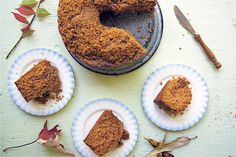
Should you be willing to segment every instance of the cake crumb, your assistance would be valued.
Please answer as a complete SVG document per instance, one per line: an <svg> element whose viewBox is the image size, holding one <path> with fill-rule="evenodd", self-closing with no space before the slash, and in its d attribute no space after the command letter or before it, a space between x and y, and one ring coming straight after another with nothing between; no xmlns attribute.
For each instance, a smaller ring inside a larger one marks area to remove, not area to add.
<svg viewBox="0 0 236 157"><path fill-rule="evenodd" d="M149 30L151 27L151 22L149 20L148 25Z"/></svg>
<svg viewBox="0 0 236 157"><path fill-rule="evenodd" d="M141 38L141 39L145 39L146 37L146 35L142 35Z"/></svg>
<svg viewBox="0 0 236 157"><path fill-rule="evenodd" d="M236 21L233 25L236 29Z"/></svg>
<svg viewBox="0 0 236 157"><path fill-rule="evenodd" d="M137 27L136 31L139 33L141 32L141 26Z"/></svg>

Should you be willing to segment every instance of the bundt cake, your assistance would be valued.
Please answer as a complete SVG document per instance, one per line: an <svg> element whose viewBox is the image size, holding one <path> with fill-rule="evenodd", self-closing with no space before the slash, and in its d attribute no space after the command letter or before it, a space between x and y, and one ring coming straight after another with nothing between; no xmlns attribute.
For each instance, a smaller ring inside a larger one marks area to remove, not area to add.
<svg viewBox="0 0 236 157"><path fill-rule="evenodd" d="M18 89L26 101L28 102L33 99L38 102L43 104L47 102L49 98L57 98L57 97L61 91L61 83L58 72L58 69L50 64L51 63L45 60L42 60L17 80L15 83Z"/></svg>
<svg viewBox="0 0 236 157"><path fill-rule="evenodd" d="M109 11L115 14L118 14L128 12L151 11L157 3L156 0L125 0L127 1L119 0L59 0L58 17L58 28L67 49L78 59L84 63L91 66L96 67L116 67L125 66L130 64L144 57L147 51L135 38L131 33L125 30L114 27L109 27L102 25L100 21L100 17L101 13Z"/></svg>
<svg viewBox="0 0 236 157"><path fill-rule="evenodd" d="M158 106L160 108L167 112L168 114L173 115L179 115L183 113L183 112L188 106L191 102L192 96L191 89L189 86L190 83L186 78L182 77L176 77L178 78L173 78L168 81L164 86L160 92L157 96L154 101Z"/></svg>
<svg viewBox="0 0 236 157"><path fill-rule="evenodd" d="M123 122L122 122L113 114L111 110L105 110L96 122L95 124L88 134L84 141L97 155L101 156L114 149L122 145L122 139L126 140L129 139L129 133L124 128Z"/></svg>

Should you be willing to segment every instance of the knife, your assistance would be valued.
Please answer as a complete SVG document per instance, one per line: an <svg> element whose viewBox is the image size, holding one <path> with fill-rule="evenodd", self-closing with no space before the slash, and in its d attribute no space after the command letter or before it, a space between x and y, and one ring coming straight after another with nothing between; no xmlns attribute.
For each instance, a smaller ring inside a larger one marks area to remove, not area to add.
<svg viewBox="0 0 236 157"><path fill-rule="evenodd" d="M197 33L196 32L192 26L184 15L176 5L174 7L174 11L177 18L179 22L187 31L191 33L197 42L201 45L209 59L213 62L216 69L222 68L221 67L222 65L221 64L216 58L214 54L208 47L204 42L199 34Z"/></svg>

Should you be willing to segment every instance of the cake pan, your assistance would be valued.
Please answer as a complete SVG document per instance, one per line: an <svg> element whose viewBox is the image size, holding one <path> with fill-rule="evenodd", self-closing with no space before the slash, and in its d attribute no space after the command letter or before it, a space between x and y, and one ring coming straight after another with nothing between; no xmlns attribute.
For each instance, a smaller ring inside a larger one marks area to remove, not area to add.
<svg viewBox="0 0 236 157"><path fill-rule="evenodd" d="M148 52L145 56L129 65L122 66L117 68L112 67L108 67L104 68L105 67L97 68L99 67L94 67L85 63L75 56L73 53L69 52L74 59L81 65L87 69L94 72L102 74L111 75L118 75L127 73L132 71L140 67L148 61L153 55L156 51L161 41L162 36L163 32L163 18L160 6L158 3L155 7L155 8L154 12L148 13L142 12L122 14L120 15L114 15L111 13L106 13L102 14L100 18L102 23L107 26L113 26L124 29L132 33L136 38L148 51Z"/></svg>

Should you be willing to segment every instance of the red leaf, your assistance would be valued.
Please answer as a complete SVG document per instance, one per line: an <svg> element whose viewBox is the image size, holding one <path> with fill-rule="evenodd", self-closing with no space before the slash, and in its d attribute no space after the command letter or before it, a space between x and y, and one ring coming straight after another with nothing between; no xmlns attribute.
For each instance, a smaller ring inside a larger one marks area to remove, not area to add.
<svg viewBox="0 0 236 157"><path fill-rule="evenodd" d="M35 14L35 11L31 8L26 6L22 6L16 9L17 10L23 15L26 15L27 16Z"/></svg>
<svg viewBox="0 0 236 157"><path fill-rule="evenodd" d="M40 0L40 3L42 3L46 0Z"/></svg>
<svg viewBox="0 0 236 157"><path fill-rule="evenodd" d="M34 143L37 142L47 147L49 147L53 148L58 151L64 154L69 155L73 157L75 157L75 154L72 152L66 149L65 148L59 141L59 132L61 131L58 127L58 125L54 126L52 129L48 130L47 124L47 120L46 120L43 128L40 132L37 139L35 141L21 145L17 146L9 147L3 150L3 151L7 151L9 149L17 148L29 145ZM28 30L25 32L30 31L34 31L32 30ZM25 33L24 31L23 34Z"/></svg>
<svg viewBox="0 0 236 157"><path fill-rule="evenodd" d="M26 18L21 15L17 13L12 12L16 19L20 22L27 24L29 23Z"/></svg>
<svg viewBox="0 0 236 157"><path fill-rule="evenodd" d="M52 129L48 130L47 125L47 121L46 121L43 128L39 134L37 142L44 145L44 146L51 147L57 150L62 153L69 155L73 157L75 157L75 154L72 152L64 148L64 147L59 141L59 132L61 131L58 127L58 125L54 126Z"/></svg>
<svg viewBox="0 0 236 157"><path fill-rule="evenodd" d="M28 24L20 30L23 32L24 32L28 30L30 30L30 24Z"/></svg>
<svg viewBox="0 0 236 157"><path fill-rule="evenodd" d="M47 120L44 125L44 127L39 134L38 138L40 139L47 140L51 139L55 139L56 137L59 133L61 131L58 127L58 125L54 126L52 129L48 130L47 125Z"/></svg>

